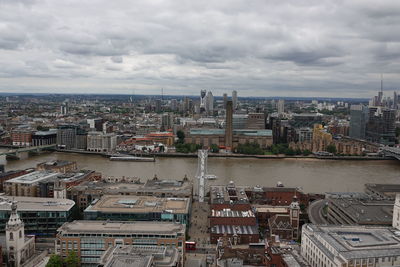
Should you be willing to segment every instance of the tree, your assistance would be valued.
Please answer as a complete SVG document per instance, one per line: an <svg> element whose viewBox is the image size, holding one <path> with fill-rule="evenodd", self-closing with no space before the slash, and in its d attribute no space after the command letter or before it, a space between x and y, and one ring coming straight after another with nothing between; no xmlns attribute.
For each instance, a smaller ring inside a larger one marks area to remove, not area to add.
<svg viewBox="0 0 400 267"><path fill-rule="evenodd" d="M63 262L61 257L60 255L52 254L49 259L48 264L47 262L46 267L61 267L63 266Z"/></svg>
<svg viewBox="0 0 400 267"><path fill-rule="evenodd" d="M178 143L182 144L184 143L185 135L183 131L181 130L179 130L177 131Z"/></svg>
<svg viewBox="0 0 400 267"><path fill-rule="evenodd" d="M214 144L213 143L210 147L211 152L216 153L220 152L219 151L219 149L218 145Z"/></svg>
<svg viewBox="0 0 400 267"><path fill-rule="evenodd" d="M337 150L335 145L331 144L327 146L327 152L334 154L336 154Z"/></svg>
<svg viewBox="0 0 400 267"><path fill-rule="evenodd" d="M77 253L75 251L71 250L68 254L66 258L65 259L65 263L67 267L78 267L79 265L79 261Z"/></svg>

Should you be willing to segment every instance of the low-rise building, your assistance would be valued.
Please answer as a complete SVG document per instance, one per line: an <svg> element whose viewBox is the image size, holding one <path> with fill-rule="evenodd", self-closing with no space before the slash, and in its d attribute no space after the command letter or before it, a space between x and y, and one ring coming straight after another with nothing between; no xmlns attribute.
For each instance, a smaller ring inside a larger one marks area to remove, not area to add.
<svg viewBox="0 0 400 267"><path fill-rule="evenodd" d="M378 199L393 200L396 198L396 194L400 194L400 184L376 184L369 183L365 184L365 191L366 193L374 198Z"/></svg>
<svg viewBox="0 0 400 267"><path fill-rule="evenodd" d="M224 186L225 185L216 185L210 186L210 204L211 202L210 208L213 210L220 210L229 209L233 210L246 211L252 208L248 198L246 194L246 188L248 187L242 186L236 186L234 182L230 181L228 185Z"/></svg>
<svg viewBox="0 0 400 267"><path fill-rule="evenodd" d="M139 178L132 179L125 177L121 178L121 179L114 177L110 180L108 177L102 180L90 181L69 188L67 193L68 197L76 202L79 209L83 212L94 199L98 199L103 195L121 195L144 196L148 196L174 198L192 198L193 187L192 183L185 177L182 181L176 180L156 179L148 180L145 184L141 183Z"/></svg>
<svg viewBox="0 0 400 267"><path fill-rule="evenodd" d="M58 173L42 171L35 171L9 180L4 183L4 192L8 195L13 196L17 196L36 197L40 195L38 186L40 182L54 178L60 174Z"/></svg>
<svg viewBox="0 0 400 267"><path fill-rule="evenodd" d="M100 199L96 199L89 207L84 210L84 218L87 220L107 219L116 221L121 220L153 221L165 221L178 222L182 224L188 224L191 204L190 198L161 198L145 196L136 196L104 195Z"/></svg>
<svg viewBox="0 0 400 267"><path fill-rule="evenodd" d="M72 215L72 211L75 204L73 200L63 199L42 198L34 197L13 197L1 196L0 209L0 231L4 231L7 222L12 211L10 203L14 201L18 202L18 213L20 218L24 221L25 227L25 231L28 233L41 236L46 235L53 236L56 230L64 223L70 220Z"/></svg>
<svg viewBox="0 0 400 267"><path fill-rule="evenodd" d="M36 169L39 171L49 171L63 173L74 171L77 169L77 162L67 161L55 160L57 161L52 161L39 163L36 165Z"/></svg>
<svg viewBox="0 0 400 267"><path fill-rule="evenodd" d="M55 128L54 130L44 131L38 131L33 133L32 136L32 146L39 146L52 145L57 143L57 131Z"/></svg>
<svg viewBox="0 0 400 267"><path fill-rule="evenodd" d="M359 193L353 196L351 193L337 193L335 194L328 195L328 214L327 218L329 223L340 225L385 225L389 226L392 225L393 209L394 201L388 200L376 200L365 194Z"/></svg>
<svg viewBox="0 0 400 267"><path fill-rule="evenodd" d="M132 266L133 262L135 267L146 267L150 266L157 267L180 267L182 259L181 258L181 254L178 249L174 247L160 246L142 246L122 245L118 245L113 247L109 247L102 256L100 260L99 267Z"/></svg>
<svg viewBox="0 0 400 267"><path fill-rule="evenodd" d="M383 267L396 266L400 266L400 244L399 233L392 228L386 227L358 226L346 226L320 225L304 224L302 230L301 255L306 259L311 266L315 267L324 266L341 267L346 266L350 267L365 266Z"/></svg>
<svg viewBox="0 0 400 267"><path fill-rule="evenodd" d="M101 257L108 249L118 245L151 246L164 246L177 248L183 257L186 227L181 224L169 222L143 222L137 221L133 222L121 221L75 221L65 224L57 230L56 245L56 252L65 258L70 250L76 251L81 262L82 266L97 266L101 261Z"/></svg>

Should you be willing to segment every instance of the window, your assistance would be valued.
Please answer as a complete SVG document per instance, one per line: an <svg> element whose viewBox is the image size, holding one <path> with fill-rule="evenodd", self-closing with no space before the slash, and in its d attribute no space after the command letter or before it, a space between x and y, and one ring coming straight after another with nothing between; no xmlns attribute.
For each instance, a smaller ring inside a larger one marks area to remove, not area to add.
<svg viewBox="0 0 400 267"><path fill-rule="evenodd" d="M9 236L9 239L12 240L13 240L13 233L11 232Z"/></svg>
<svg viewBox="0 0 400 267"><path fill-rule="evenodd" d="M22 238L22 231L20 229L19 234L19 238Z"/></svg>

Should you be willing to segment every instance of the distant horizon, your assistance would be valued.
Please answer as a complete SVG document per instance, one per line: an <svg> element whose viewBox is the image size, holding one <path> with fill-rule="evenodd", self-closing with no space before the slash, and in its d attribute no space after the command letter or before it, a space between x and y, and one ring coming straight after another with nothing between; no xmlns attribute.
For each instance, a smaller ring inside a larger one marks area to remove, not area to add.
<svg viewBox="0 0 400 267"><path fill-rule="evenodd" d="M15 92L17 93L0 92L0 96L39 96L43 95L70 96L70 95L75 96L135 96L139 96L144 97L142 96L161 97L181 97L181 98L185 97L196 98L201 96L199 95L189 94L185 95L169 94L160 95L162 94L139 94L109 93L50 93L39 93L35 92L29 93ZM310 97L304 96L306 97L298 96L240 96L238 93L238 98L247 99L275 99L302 100L300 99L309 100L330 100L328 99L337 100L352 100L369 101L370 98L343 97ZM216 98L223 98L223 95L212 95ZM228 94L228 98L232 96Z"/></svg>

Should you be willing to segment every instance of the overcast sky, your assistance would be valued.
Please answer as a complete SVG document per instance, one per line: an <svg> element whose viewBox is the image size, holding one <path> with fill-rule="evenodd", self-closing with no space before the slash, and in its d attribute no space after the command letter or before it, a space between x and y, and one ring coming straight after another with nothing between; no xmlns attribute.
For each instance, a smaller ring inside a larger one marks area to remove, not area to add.
<svg viewBox="0 0 400 267"><path fill-rule="evenodd" d="M0 0L0 92L102 93L159 94L164 87L164 94L198 94L200 89L212 90L215 96L236 89L240 96L317 96L340 97L371 97L380 87L380 74L383 73L385 90L400 89L400 0L314 0L262 0L164 1L70 0Z"/></svg>

